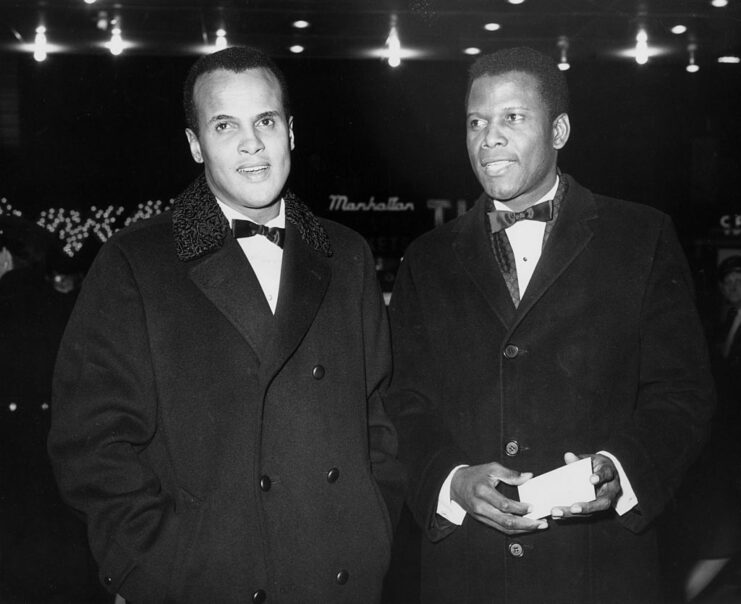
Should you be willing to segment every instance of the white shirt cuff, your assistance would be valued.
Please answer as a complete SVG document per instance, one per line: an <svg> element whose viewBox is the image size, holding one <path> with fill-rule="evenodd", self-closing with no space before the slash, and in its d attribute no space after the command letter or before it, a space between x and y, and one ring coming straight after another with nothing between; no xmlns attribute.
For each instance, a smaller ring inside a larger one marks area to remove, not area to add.
<svg viewBox="0 0 741 604"><path fill-rule="evenodd" d="M638 499L622 466L616 457L606 451L599 451L599 453L607 457L613 461L618 473L622 491L614 505L615 510L620 517L635 507L638 503Z"/></svg>
<svg viewBox="0 0 741 604"><path fill-rule="evenodd" d="M469 466L463 465L458 465L449 474L441 487L438 498L438 503L436 512L441 516L450 522L459 526L463 523L466 513L464 509L457 503L451 499L450 492L453 475L458 469Z"/></svg>

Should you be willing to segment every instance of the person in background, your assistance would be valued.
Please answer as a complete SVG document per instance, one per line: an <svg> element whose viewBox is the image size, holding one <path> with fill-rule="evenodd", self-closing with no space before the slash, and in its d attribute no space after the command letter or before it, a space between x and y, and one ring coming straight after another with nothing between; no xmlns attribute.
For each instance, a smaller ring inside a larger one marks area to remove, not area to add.
<svg viewBox="0 0 741 604"><path fill-rule="evenodd" d="M36 224L15 216L0 216L0 601L6 603L63 601L68 602L92 601L103 593L96 578L95 567L87 545L84 526L60 498L46 451L46 440L49 428L52 374L57 350L75 297L55 291L49 278L50 261L54 256L54 241L48 233Z"/></svg>
<svg viewBox="0 0 741 604"><path fill-rule="evenodd" d="M684 594L687 601L701 603L741 601L741 255L729 255L718 264L718 283L723 302L721 322L716 322L710 333L712 367L718 394L718 406L713 419L710 438L700 457L691 470L678 498L680 518L687 529L682 547L690 552L691 561L684 585ZM699 506L707 510L707 521L697 523L697 510Z"/></svg>
<svg viewBox="0 0 741 604"><path fill-rule="evenodd" d="M395 373L387 405L399 431L399 459L405 464L410 482L408 502L423 532L421 559L422 602L486 602L615 603L661 601L655 522L702 445L715 402L705 343L695 307L689 270L669 218L654 209L592 193L558 168L558 156L570 137L567 80L552 59L529 48L511 48L481 57L471 66L465 105L467 155L484 192L470 212L418 238L406 251L390 304ZM516 489L531 477L589 457L596 499L551 507L545 517L530 518L531 502L518 500Z"/></svg>
<svg viewBox="0 0 741 604"><path fill-rule="evenodd" d="M54 411L48 449L65 499L86 518L91 545L106 589L138 604L149 602L378 602L390 554L393 523L401 503L404 476L395 460L397 436L382 403L391 368L388 326L370 250L361 236L335 223L317 218L287 187L295 138L287 87L283 74L269 57L253 48L234 47L198 59L184 83L185 130L192 158L205 170L174 202L173 210L119 232L103 246L86 278L61 347L53 387Z"/></svg>

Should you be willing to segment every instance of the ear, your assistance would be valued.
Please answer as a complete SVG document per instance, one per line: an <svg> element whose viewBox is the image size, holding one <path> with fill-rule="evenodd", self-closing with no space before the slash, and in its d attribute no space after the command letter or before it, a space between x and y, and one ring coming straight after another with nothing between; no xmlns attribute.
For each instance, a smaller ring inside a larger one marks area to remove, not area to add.
<svg viewBox="0 0 741 604"><path fill-rule="evenodd" d="M295 141L293 127L293 116L290 116L288 120L288 125L290 145L290 149L293 150L295 149Z"/></svg>
<svg viewBox="0 0 741 604"><path fill-rule="evenodd" d="M200 146L197 135L190 128L186 128L185 132L189 145L192 157L196 163L203 163L203 159Z"/></svg>
<svg viewBox="0 0 741 604"><path fill-rule="evenodd" d="M552 144L554 149L559 150L565 146L569 138L570 132L570 123L568 115L569 114L563 113L555 118L552 125L552 137L553 135Z"/></svg>

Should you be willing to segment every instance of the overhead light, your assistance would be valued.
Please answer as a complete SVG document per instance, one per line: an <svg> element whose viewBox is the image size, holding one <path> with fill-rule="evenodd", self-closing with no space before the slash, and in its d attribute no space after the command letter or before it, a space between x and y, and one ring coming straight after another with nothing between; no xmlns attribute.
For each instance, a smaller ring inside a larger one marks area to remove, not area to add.
<svg viewBox="0 0 741 604"><path fill-rule="evenodd" d="M688 46L689 60L685 70L689 73L695 73L699 71L699 67L695 61L695 52L697 48L697 44L691 44Z"/></svg>
<svg viewBox="0 0 741 604"><path fill-rule="evenodd" d="M737 64L741 63L741 58L737 56L731 55L726 55L724 56L718 57L717 62L723 64Z"/></svg>
<svg viewBox="0 0 741 604"><path fill-rule="evenodd" d="M124 47L122 36L122 31L120 27L114 26L111 30L111 37L108 43L108 48L112 55L116 56L120 55L123 51Z"/></svg>
<svg viewBox="0 0 741 604"><path fill-rule="evenodd" d="M310 24L308 21L304 20L297 20L292 23L292 24L294 28L300 29L304 29L309 28Z"/></svg>
<svg viewBox="0 0 741 604"><path fill-rule="evenodd" d="M679 35L686 33L687 29L688 28L684 25L679 24L674 26L673 26L670 31L674 34Z"/></svg>
<svg viewBox="0 0 741 604"><path fill-rule="evenodd" d="M214 50L217 51L222 50L226 48L228 44L227 42L226 33L225 29L221 28L216 31L216 37L214 45Z"/></svg>
<svg viewBox="0 0 741 604"><path fill-rule="evenodd" d="M396 24L397 20L396 15L392 15L391 20L391 24L388 37L386 41L386 45L388 53L388 65L395 68L399 66L401 62L401 44Z"/></svg>
<svg viewBox="0 0 741 604"><path fill-rule="evenodd" d="M648 37L645 30L642 29L638 31L636 36L635 59L638 64L642 65L647 63L649 58L648 43Z"/></svg>
<svg viewBox="0 0 741 604"><path fill-rule="evenodd" d="M107 31L109 24L108 17L108 13L105 11L99 11L97 16L96 25L97 28L102 31Z"/></svg>
<svg viewBox="0 0 741 604"><path fill-rule="evenodd" d="M42 62L47 58L48 50L46 31L45 26L40 25L36 28L36 32L34 44L34 51L33 55L35 60L38 62Z"/></svg>
<svg viewBox="0 0 741 604"><path fill-rule="evenodd" d="M526 0L508 0L509 3L515 5L521 4Z"/></svg>
<svg viewBox="0 0 741 604"><path fill-rule="evenodd" d="M562 71L567 71L570 67L567 56L569 45L568 38L565 36L560 36L557 45L560 51L560 59L558 64L558 68Z"/></svg>
<svg viewBox="0 0 741 604"><path fill-rule="evenodd" d="M292 53L297 54L303 53L305 49L304 46L296 44L289 47L289 51Z"/></svg>
<svg viewBox="0 0 741 604"><path fill-rule="evenodd" d="M483 26L486 31L495 31L499 30L502 26L498 23L492 22L488 23L487 23Z"/></svg>
<svg viewBox="0 0 741 604"><path fill-rule="evenodd" d="M727 6L728 4L728 0L711 0L711 4L713 7L722 8Z"/></svg>
<svg viewBox="0 0 741 604"><path fill-rule="evenodd" d="M477 55L481 53L481 49L477 47L468 47L463 50L463 53L467 55L473 56Z"/></svg>
<svg viewBox="0 0 741 604"><path fill-rule="evenodd" d="M95 0L84 0L85 3L89 5L93 4L97 1Z"/></svg>
<svg viewBox="0 0 741 604"><path fill-rule="evenodd" d="M120 20L120 17L115 17L110 21L111 31L111 36L109 41L105 45L113 56L117 56L121 54L128 45L124 41L122 37L122 32Z"/></svg>

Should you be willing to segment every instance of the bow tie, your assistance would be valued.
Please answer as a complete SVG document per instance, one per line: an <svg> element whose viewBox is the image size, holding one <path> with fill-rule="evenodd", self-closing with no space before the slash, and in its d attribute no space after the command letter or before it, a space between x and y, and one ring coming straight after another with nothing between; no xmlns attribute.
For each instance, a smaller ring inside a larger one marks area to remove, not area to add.
<svg viewBox="0 0 741 604"><path fill-rule="evenodd" d="M551 199L528 208L520 212L514 212L503 210L493 210L488 212L492 234L507 228L520 220L534 220L543 222L547 222L551 220L553 216L553 203Z"/></svg>
<svg viewBox="0 0 741 604"><path fill-rule="evenodd" d="M244 237L250 237L256 235L262 235L279 247L283 248L285 236L285 229L280 227L270 227L247 220L235 219L232 222L232 229L234 237L238 239Z"/></svg>

